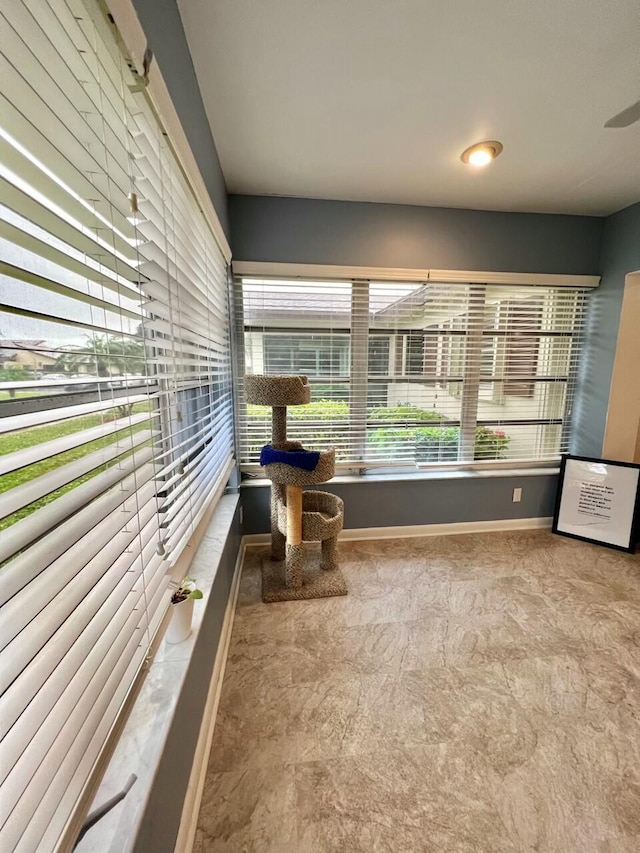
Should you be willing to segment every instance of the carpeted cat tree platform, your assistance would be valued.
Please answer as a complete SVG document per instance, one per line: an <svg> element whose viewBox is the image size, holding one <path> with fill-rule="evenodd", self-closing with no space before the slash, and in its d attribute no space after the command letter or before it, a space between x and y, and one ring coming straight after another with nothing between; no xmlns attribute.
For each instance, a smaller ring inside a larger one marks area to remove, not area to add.
<svg viewBox="0 0 640 853"><path fill-rule="evenodd" d="M308 404L310 400L310 386L305 375L245 375L246 403L272 407L272 441L262 449L260 461L271 484L271 558L263 560L262 595L264 602L306 599L347 594L345 581L336 561L337 537L343 525L344 507L341 499L329 493L317 490L303 491L303 487L321 484L331 479L335 472L335 450L306 451L299 442L287 440L287 406ZM320 556L305 549L304 542L321 542Z"/></svg>

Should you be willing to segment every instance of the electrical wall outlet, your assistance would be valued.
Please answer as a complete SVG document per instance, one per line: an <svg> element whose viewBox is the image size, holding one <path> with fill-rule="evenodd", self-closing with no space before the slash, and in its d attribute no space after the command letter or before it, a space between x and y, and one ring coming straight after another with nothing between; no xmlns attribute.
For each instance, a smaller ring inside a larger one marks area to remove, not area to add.
<svg viewBox="0 0 640 853"><path fill-rule="evenodd" d="M514 488L513 491L513 496L512 498L513 502L520 502L522 498L522 488Z"/></svg>

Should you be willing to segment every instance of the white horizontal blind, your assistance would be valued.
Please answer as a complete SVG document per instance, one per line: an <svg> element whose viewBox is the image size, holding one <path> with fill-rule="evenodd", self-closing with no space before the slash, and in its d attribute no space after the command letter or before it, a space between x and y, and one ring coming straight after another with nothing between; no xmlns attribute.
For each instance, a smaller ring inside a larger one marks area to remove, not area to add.
<svg viewBox="0 0 640 853"><path fill-rule="evenodd" d="M95 0L4 0L0 4L0 845L3 851L56 851L169 602L169 573L215 492L226 482L233 453L227 266L144 94L130 91L135 81L119 49L114 33Z"/></svg>
<svg viewBox="0 0 640 853"><path fill-rule="evenodd" d="M244 344L245 372L306 373L312 382L312 406L289 409L289 434L309 447L335 445L341 467L452 465L554 459L567 450L576 373L585 307L585 290L568 287L392 282L322 282L240 279L236 281L238 335ZM239 412L241 462L247 471L256 467L260 447L269 439L269 410L241 404Z"/></svg>
<svg viewBox="0 0 640 853"><path fill-rule="evenodd" d="M149 337L147 351L159 388L159 405L162 415L160 451L157 455L162 545L169 559L175 561L193 533L211 494L227 482L233 451L233 416L230 356L229 292L226 263L156 122L141 108L135 112L134 143L138 149L134 157L135 181L139 212L137 228L145 299L144 307L149 316L144 325ZM138 95L139 108L143 97Z"/></svg>
<svg viewBox="0 0 640 853"><path fill-rule="evenodd" d="M338 461L346 461L354 457L357 448L350 446L350 367L352 282L303 282L246 279L235 283L236 324L239 341L238 350L244 352L244 364L239 366L240 380L243 373L305 373L311 378L312 404L288 408L289 434L309 447L324 448L336 445ZM245 463L256 463L262 446L270 439L271 411L268 407L245 405L241 380L238 387L239 458Z"/></svg>

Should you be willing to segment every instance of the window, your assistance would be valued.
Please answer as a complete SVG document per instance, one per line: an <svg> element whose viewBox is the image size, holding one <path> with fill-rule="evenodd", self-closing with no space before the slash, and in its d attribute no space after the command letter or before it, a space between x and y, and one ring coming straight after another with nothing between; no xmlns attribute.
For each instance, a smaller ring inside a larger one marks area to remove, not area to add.
<svg viewBox="0 0 640 853"><path fill-rule="evenodd" d="M233 462L227 264L143 92L135 91L135 80L118 47L112 27L95 0L37 5L19 0L3 7L2 84L0 119L0 288L0 728L0 834L4 850L57 850L168 605L171 572L211 498L223 489Z"/></svg>
<svg viewBox="0 0 640 853"><path fill-rule="evenodd" d="M384 376L389 374L390 368L389 362L391 342L387 335L370 335L368 342L368 371L369 375L380 375Z"/></svg>
<svg viewBox="0 0 640 853"><path fill-rule="evenodd" d="M274 280L269 283L248 279L236 286L234 299L237 328L242 344L236 348L238 363L236 369L239 376L249 373L282 373L291 370L312 375L312 402L309 406L289 407L290 432L309 446L324 447L340 444L343 459L347 456L344 440L349 425L350 365L352 360L350 327L351 307L351 284L347 282L310 283L292 288L292 282ZM263 406L247 406L241 393L238 398L238 423L242 424L240 440L247 460L257 461L260 449L270 438L271 409Z"/></svg>
<svg viewBox="0 0 640 853"><path fill-rule="evenodd" d="M566 448L586 291L571 287L389 282L316 282L245 279L236 282L237 304L245 307L238 317L238 335L244 351L246 372L302 372L312 377L313 405L289 410L291 433L310 447L335 444L342 468L556 459ZM240 404L240 457L245 468L255 467L260 446L269 439L269 411Z"/></svg>
<svg viewBox="0 0 640 853"><path fill-rule="evenodd" d="M502 308L505 317L502 325L509 334L504 336L504 371L507 375L528 377L535 374L540 352L540 332L542 328L543 308L543 300L532 298L526 301L506 300ZM535 396L536 385L535 381L520 381L516 379L504 380L503 387L503 394L531 398Z"/></svg>
<svg viewBox="0 0 640 853"><path fill-rule="evenodd" d="M263 340L265 373L300 373L315 377L324 377L348 373L349 357L349 339L348 335L334 337L310 333L296 335L282 334L265 334Z"/></svg>

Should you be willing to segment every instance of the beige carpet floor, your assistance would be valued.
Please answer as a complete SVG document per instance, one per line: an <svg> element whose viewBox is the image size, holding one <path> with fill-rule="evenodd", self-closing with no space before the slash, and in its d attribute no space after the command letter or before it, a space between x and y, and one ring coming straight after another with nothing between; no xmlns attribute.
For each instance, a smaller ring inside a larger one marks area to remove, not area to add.
<svg viewBox="0 0 640 853"><path fill-rule="evenodd" d="M342 543L338 550L349 590L347 597L269 604L260 601L260 551L249 552L245 565L195 844L195 853L427 853L639 853L640 841L640 558L536 531Z"/></svg>

